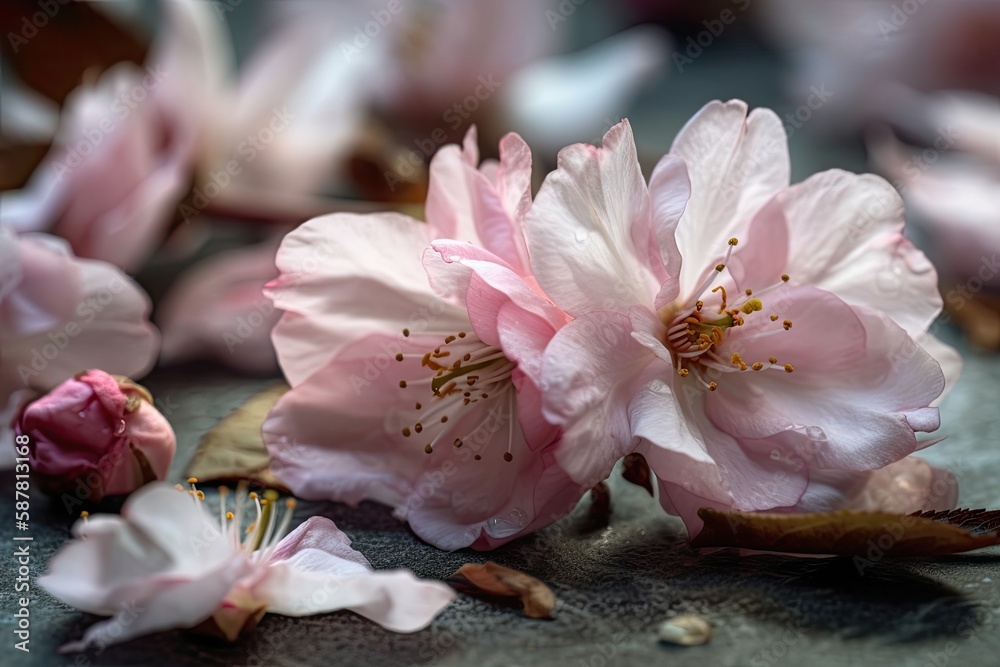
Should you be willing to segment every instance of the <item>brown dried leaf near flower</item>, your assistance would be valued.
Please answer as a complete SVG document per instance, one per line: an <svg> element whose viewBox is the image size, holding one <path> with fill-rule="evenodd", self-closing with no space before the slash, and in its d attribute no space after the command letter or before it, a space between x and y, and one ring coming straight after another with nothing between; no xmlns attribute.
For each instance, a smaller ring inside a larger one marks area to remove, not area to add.
<svg viewBox="0 0 1000 667"><path fill-rule="evenodd" d="M280 384L255 395L222 420L218 425L202 437L198 450L185 475L197 477L201 482L246 479L252 479L267 487L285 488L269 469L270 458L260 433L263 422L271 408L288 389L286 385Z"/></svg>
<svg viewBox="0 0 1000 667"><path fill-rule="evenodd" d="M811 554L862 556L877 547L882 557L947 555L1000 544L1000 512L980 509L963 509L920 512L908 515L885 512L844 511L804 514L781 514L729 512L703 508L697 513L704 522L704 529L690 541L695 548L732 547L764 551Z"/></svg>
<svg viewBox="0 0 1000 667"><path fill-rule="evenodd" d="M538 618L551 619L557 598L548 586L536 578L513 569L501 566L491 561L484 564L465 564L449 578L448 583L460 591L472 594L478 592L489 595L504 597L519 597L523 605L523 613L530 618Z"/></svg>

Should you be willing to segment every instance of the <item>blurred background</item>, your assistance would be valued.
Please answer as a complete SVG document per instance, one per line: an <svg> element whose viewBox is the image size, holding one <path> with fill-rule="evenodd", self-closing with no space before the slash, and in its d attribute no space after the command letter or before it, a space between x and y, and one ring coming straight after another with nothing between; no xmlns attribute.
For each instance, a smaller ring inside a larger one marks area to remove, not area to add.
<svg viewBox="0 0 1000 667"><path fill-rule="evenodd" d="M78 2L63 0L6 0L0 5L2 97L0 104L0 223L19 234L46 232L66 239L76 256L106 261L133 275L153 300L153 319L164 334L159 365L206 363L261 377L279 373L267 334L278 316L259 290L275 273L272 257L283 234L310 217L329 212L398 209L420 217L429 160L441 145L460 140L475 123L482 157L494 157L499 137L516 130L533 146L537 183L554 165L558 149L573 142L594 142L623 117L630 118L647 175L685 121L709 100L737 98L776 110L789 133L794 182L828 167L880 173L900 190L908 206L909 232L938 265L947 312L937 334L965 337L967 355L1000 348L1000 268L994 262L1000 236L1000 0L624 0L363 0L343 1L189 0Z"/></svg>

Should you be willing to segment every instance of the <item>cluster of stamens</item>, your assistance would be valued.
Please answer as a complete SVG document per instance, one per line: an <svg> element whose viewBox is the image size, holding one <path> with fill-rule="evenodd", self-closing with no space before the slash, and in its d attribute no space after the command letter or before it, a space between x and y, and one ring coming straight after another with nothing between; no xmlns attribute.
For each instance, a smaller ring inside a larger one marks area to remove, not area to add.
<svg viewBox="0 0 1000 667"><path fill-rule="evenodd" d="M279 509L279 494L273 489L264 490L263 496L255 492L248 492L248 484L241 481L236 490L231 511L229 507L230 488L223 486L219 486L219 523L222 535L232 543L233 547L257 559L265 559L283 537L289 528L296 503L294 499L289 498L284 501L285 512L281 513ZM187 493L201 506L205 499L205 493L196 488L197 478L193 477L187 479L188 487L179 484L175 487L180 491ZM244 524L249 517L253 519L244 529Z"/></svg>
<svg viewBox="0 0 1000 667"><path fill-rule="evenodd" d="M671 353L676 371L682 377L693 377L709 391L715 391L719 385L705 376L708 369L725 373L751 371L779 370L792 374L794 367L789 363L780 364L775 356L748 363L739 352L734 352L727 358L718 352L730 330L744 325L748 317L761 317L764 310L764 301L760 298L788 283L790 278L787 274L782 275L779 282L757 293L747 288L741 296L731 302L724 285L716 285L709 294L719 294L720 301L718 308L709 309L700 297L726 268L738 240L732 237L725 258L693 293L694 303L689 302L678 310L671 310L666 316L667 327L666 344ZM754 335L757 339L790 330L793 326L792 320L784 319L778 329ZM769 320L776 323L783 319L777 314L769 314Z"/></svg>
<svg viewBox="0 0 1000 667"><path fill-rule="evenodd" d="M427 377L416 380L400 380L399 387L405 390L414 390L418 393L413 408L418 414L418 418L401 429L401 434L407 438L415 437L424 442L424 451L431 455L440 444L449 444L459 449L489 421L491 416L470 428L466 418L469 411L476 409L478 404L491 398L505 406L508 432L508 447L502 458L508 462L512 461L514 395L512 375L517 363L511 361L496 347L484 343L473 333L462 331L443 337L443 344L423 353L397 353L397 362L419 358L421 366L428 371ZM483 458L478 450L473 457L477 462ZM404 338L410 336L409 329L403 329Z"/></svg>

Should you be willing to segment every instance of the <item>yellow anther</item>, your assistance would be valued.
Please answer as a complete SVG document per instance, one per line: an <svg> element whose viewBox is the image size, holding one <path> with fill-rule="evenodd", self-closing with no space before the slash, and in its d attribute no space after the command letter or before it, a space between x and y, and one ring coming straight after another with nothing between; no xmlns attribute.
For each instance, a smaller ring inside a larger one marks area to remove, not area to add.
<svg viewBox="0 0 1000 667"><path fill-rule="evenodd" d="M784 368L787 373L791 373L794 372L794 368L791 364L785 363Z"/></svg>
<svg viewBox="0 0 1000 667"><path fill-rule="evenodd" d="M398 362L402 362L404 359L404 357L402 353L397 353L396 357L395 357Z"/></svg>
<svg viewBox="0 0 1000 667"><path fill-rule="evenodd" d="M737 238L734 237L729 239L728 244L731 246L737 246L739 242Z"/></svg>
<svg viewBox="0 0 1000 667"><path fill-rule="evenodd" d="M769 359L768 359L771 364L776 364L778 360L774 357L769 357Z"/></svg>
<svg viewBox="0 0 1000 667"><path fill-rule="evenodd" d="M690 373L689 369L684 368L682 368L678 370L678 374L682 377L687 377Z"/></svg>
<svg viewBox="0 0 1000 667"><path fill-rule="evenodd" d="M740 309L743 313L748 314L761 311L763 309L763 305L760 299L753 298L747 301Z"/></svg>
<svg viewBox="0 0 1000 667"><path fill-rule="evenodd" d="M734 352L731 357L731 364L736 367L743 371L747 370L747 365L741 356L738 352Z"/></svg>
<svg viewBox="0 0 1000 667"><path fill-rule="evenodd" d="M704 305L703 301L700 300L696 302L696 310L700 312L702 309Z"/></svg>
<svg viewBox="0 0 1000 667"><path fill-rule="evenodd" d="M404 328L402 331L404 337L409 337L410 333L410 331L408 328Z"/></svg>
<svg viewBox="0 0 1000 667"><path fill-rule="evenodd" d="M229 511L230 512L226 512L225 517L228 520L232 520L234 519L234 515L233 512Z"/></svg>
<svg viewBox="0 0 1000 667"><path fill-rule="evenodd" d="M254 500L259 498L258 494L255 492L251 492L248 497L250 498L248 499Z"/></svg>
<svg viewBox="0 0 1000 667"><path fill-rule="evenodd" d="M708 388L711 391L716 391L718 386L716 382L715 383L714 381L709 383Z"/></svg>
<svg viewBox="0 0 1000 667"><path fill-rule="evenodd" d="M194 484L198 483L198 479L195 477L190 477L186 480L188 484Z"/></svg>
<svg viewBox="0 0 1000 667"><path fill-rule="evenodd" d="M292 509L294 509L297 505L297 503L295 499L288 498L285 503L287 508Z"/></svg>
<svg viewBox="0 0 1000 667"><path fill-rule="evenodd" d="M195 495L199 500L203 500L205 499L205 495L203 491L199 490L195 491Z"/></svg>
<svg viewBox="0 0 1000 667"><path fill-rule="evenodd" d="M404 427L401 432L404 438L405 437L409 437L411 434L410 428L408 427Z"/></svg>
<svg viewBox="0 0 1000 667"><path fill-rule="evenodd" d="M755 371L759 371L763 369L764 367L763 363L759 362L757 362L752 365L752 369Z"/></svg>
<svg viewBox="0 0 1000 667"><path fill-rule="evenodd" d="M725 264L721 263L714 268L718 272L722 272L725 268Z"/></svg>
<svg viewBox="0 0 1000 667"><path fill-rule="evenodd" d="M406 388L407 386L407 384L405 380L400 380L399 385L400 388Z"/></svg>
<svg viewBox="0 0 1000 667"><path fill-rule="evenodd" d="M774 314L770 316L770 320L773 321L777 321L779 318L779 316L775 314Z"/></svg>
<svg viewBox="0 0 1000 667"><path fill-rule="evenodd" d="M751 296L753 292L752 289L747 289L746 288L745 293L747 296Z"/></svg>
<svg viewBox="0 0 1000 667"><path fill-rule="evenodd" d="M793 324L791 320L785 320L783 323L783 327L785 330L789 330L792 328Z"/></svg>
<svg viewBox="0 0 1000 667"><path fill-rule="evenodd" d="M425 453L430 454L433 452L433 448L431 444L428 443L425 447L424 449Z"/></svg>
<svg viewBox="0 0 1000 667"><path fill-rule="evenodd" d="M781 277L781 280L784 282L788 282L790 279L789 275L785 274L784 273Z"/></svg>
<svg viewBox="0 0 1000 667"><path fill-rule="evenodd" d="M89 512L87 511L81 511L79 516L81 517L79 518L85 519L89 517Z"/></svg>

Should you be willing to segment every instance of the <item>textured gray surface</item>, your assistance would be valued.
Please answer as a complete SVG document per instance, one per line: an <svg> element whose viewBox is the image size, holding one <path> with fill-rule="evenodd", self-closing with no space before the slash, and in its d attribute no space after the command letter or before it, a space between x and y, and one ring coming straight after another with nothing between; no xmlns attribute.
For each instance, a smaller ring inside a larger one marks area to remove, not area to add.
<svg viewBox="0 0 1000 667"><path fill-rule="evenodd" d="M739 557L726 551L701 556L687 547L680 522L663 515L653 500L637 487L613 485L613 513L607 525L592 523L583 504L575 514L541 533L487 555L473 552L444 553L420 542L381 507L367 504L356 510L332 504L303 504L298 511L302 519L317 512L333 519L377 568L409 567L423 577L444 578L465 562L492 560L530 572L548 582L559 597L556 621L525 619L516 607L461 596L425 632L396 636L348 612L298 619L268 616L253 636L235 645L214 644L179 632L164 633L75 658L54 653L59 644L78 636L97 618L76 612L33 588L31 655L12 650L14 559L2 557L1 661L5 664L64 665L289 665L555 665L588 666L641 664L715 665L996 665L1000 651L1000 570L997 549L943 559L882 562L859 572L850 559L798 559L775 556ZM958 471L963 505L1000 507L1000 490L995 483L1000 467L995 435L1000 394L1000 358L963 351L967 359L966 376L943 406L945 440L927 454ZM246 398L271 383L189 368L157 373L146 382L177 427L180 450L173 472L179 478L201 435ZM60 503L34 496L32 500L33 578L67 535L72 518ZM683 611L701 614L716 627L711 644L687 649L658 645L655 632L658 622ZM2 521L0 539L11 546L12 520ZM5 497L13 498L13 479L6 473L0 486Z"/></svg>

